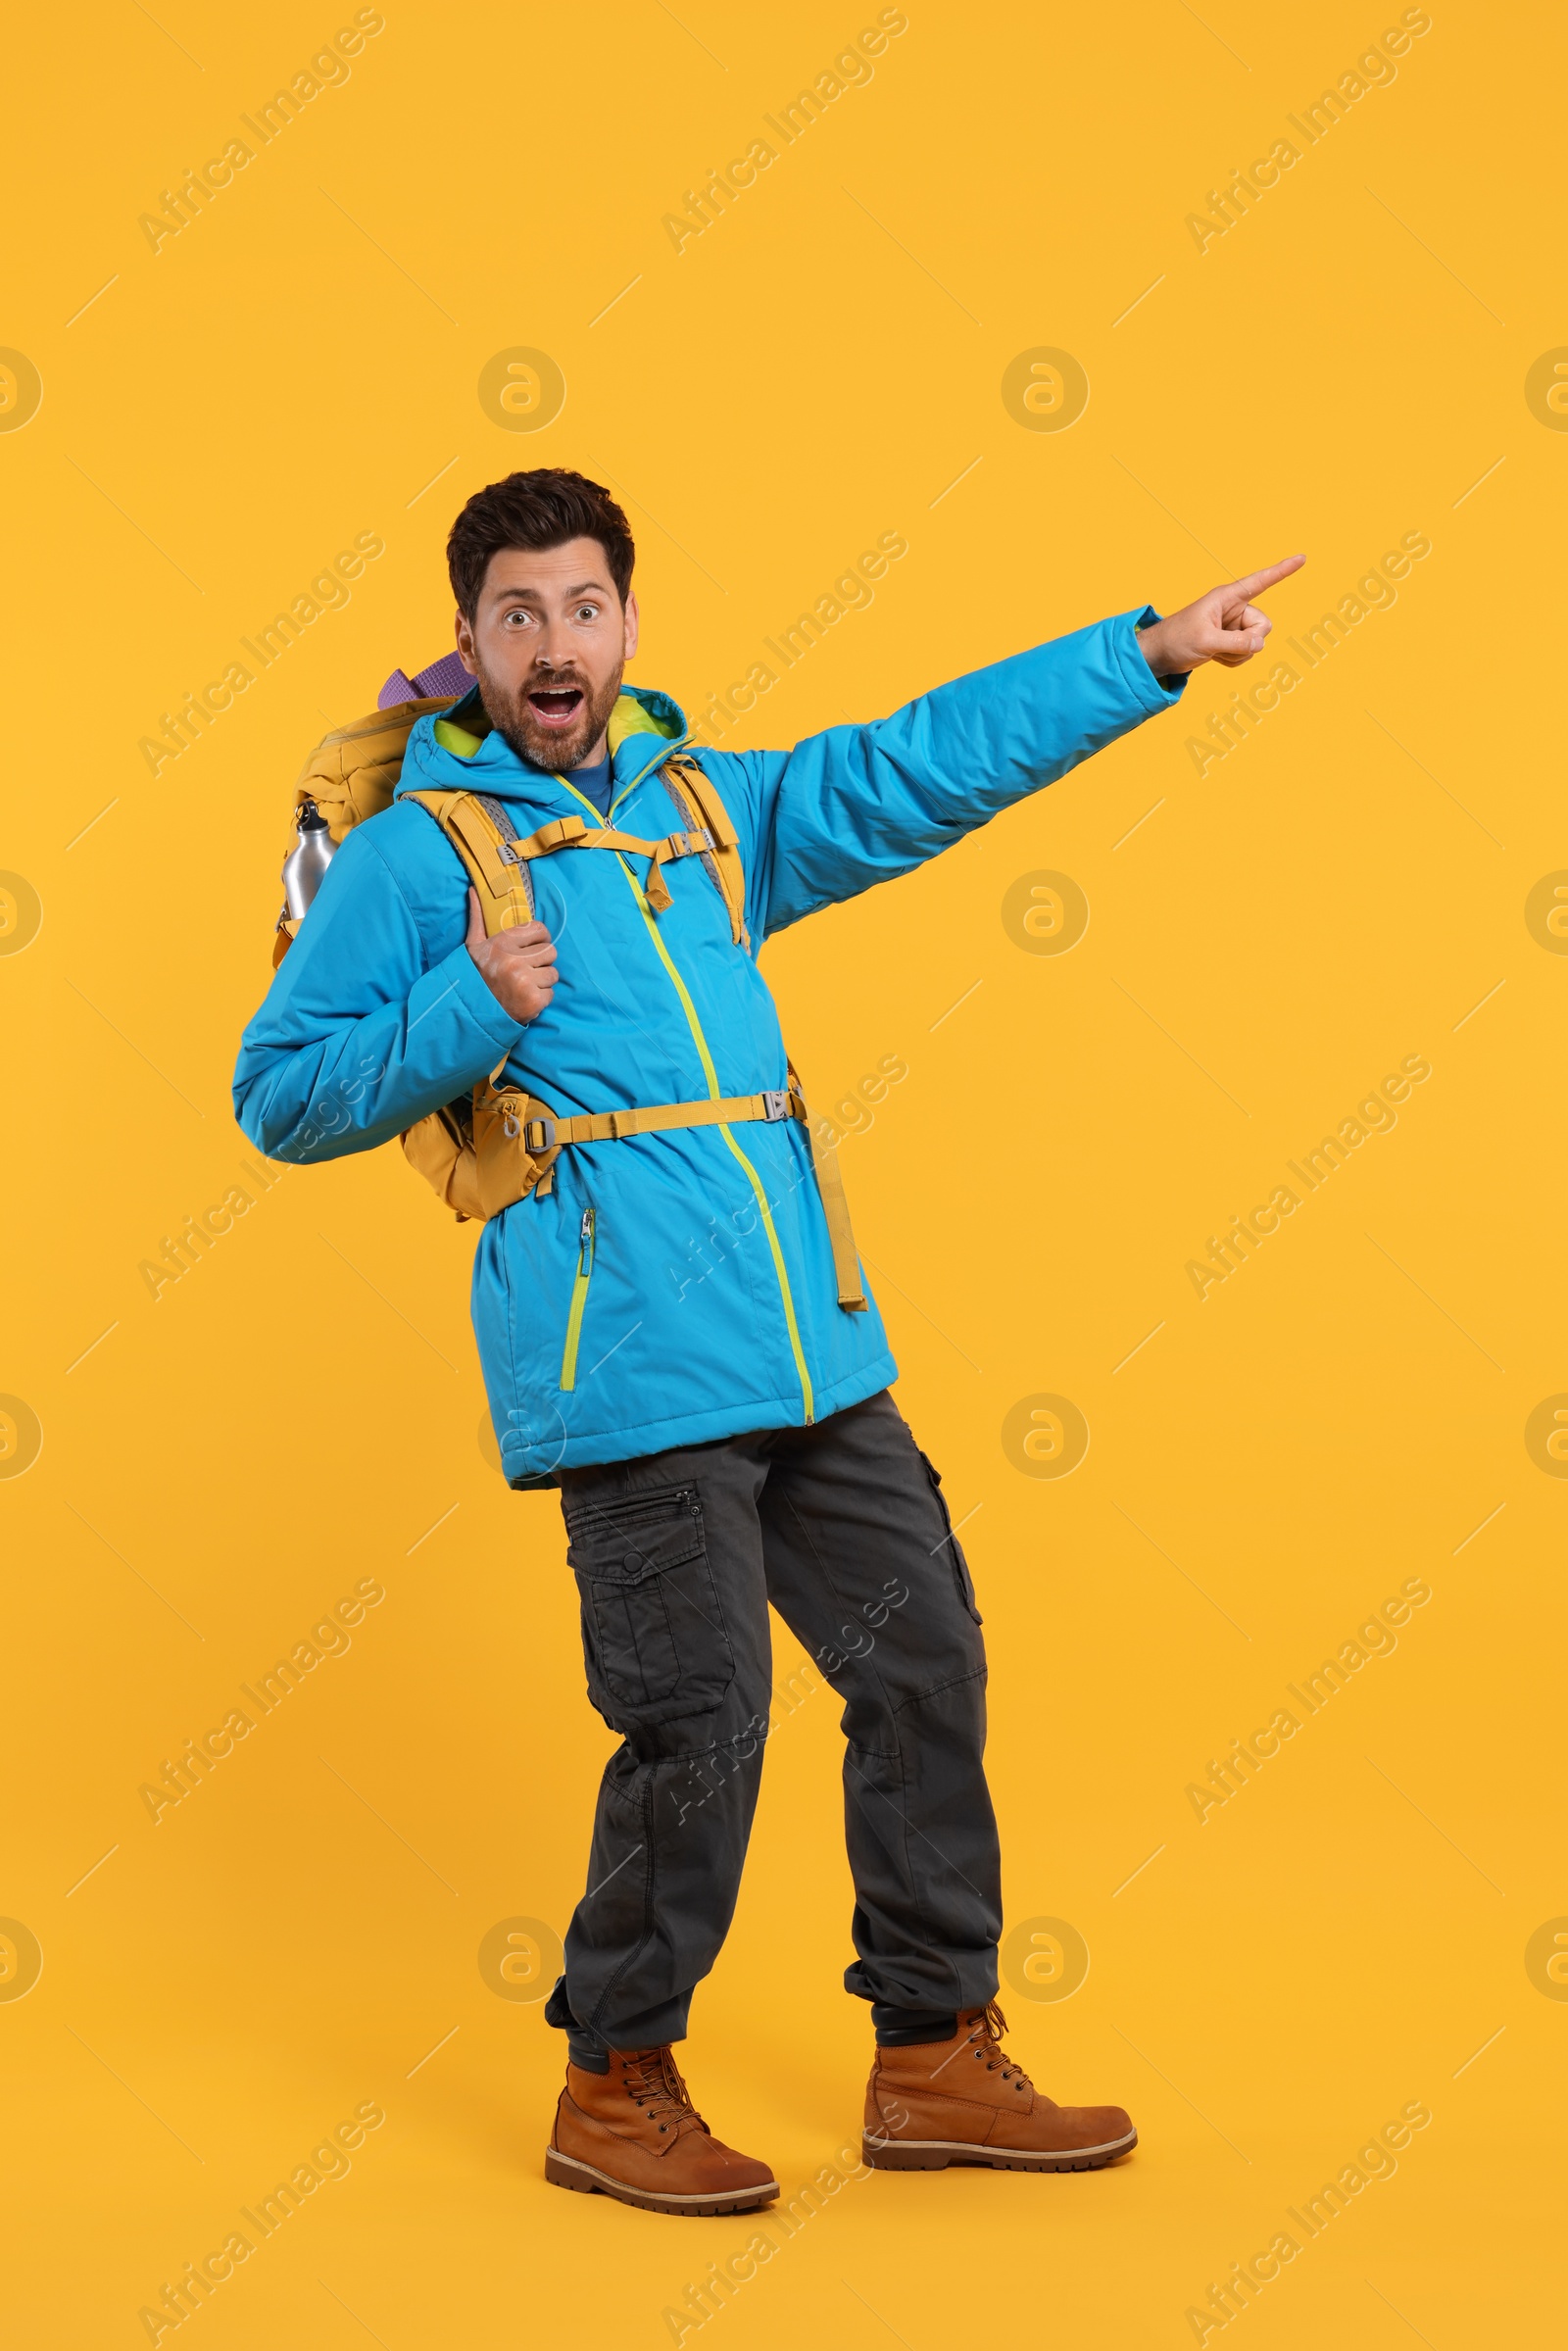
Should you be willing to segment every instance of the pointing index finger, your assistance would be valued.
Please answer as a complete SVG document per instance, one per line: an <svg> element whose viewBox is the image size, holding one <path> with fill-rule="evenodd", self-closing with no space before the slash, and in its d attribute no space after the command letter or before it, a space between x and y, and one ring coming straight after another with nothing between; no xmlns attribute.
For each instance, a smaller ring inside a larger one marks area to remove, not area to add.
<svg viewBox="0 0 1568 2351"><path fill-rule="evenodd" d="M1297 554L1232 583L1231 593L1250 601L1300 568L1306 561L1304 554Z"/></svg>

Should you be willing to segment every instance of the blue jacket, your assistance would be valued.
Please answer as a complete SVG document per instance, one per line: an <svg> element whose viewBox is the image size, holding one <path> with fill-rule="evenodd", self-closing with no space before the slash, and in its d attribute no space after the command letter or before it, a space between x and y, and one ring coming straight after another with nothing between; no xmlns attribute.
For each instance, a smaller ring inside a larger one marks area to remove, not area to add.
<svg viewBox="0 0 1568 2351"><path fill-rule="evenodd" d="M619 855L564 852L532 863L538 912L559 943L560 982L549 1009L527 1026L507 1015L466 951L466 878L457 855L425 810L403 800L349 833L242 1043L233 1088L237 1119L268 1157L305 1163L376 1148L496 1068L565 1114L783 1089L786 1048L756 954L770 933L917 865L1175 701L1181 688L1154 679L1134 639L1149 611L1117 616L940 687L879 723L836 727L786 752L700 750L741 838L752 952L736 947L721 897L698 858L663 867L672 903L656 920ZM816 1419L874 1395L897 1376L879 1312L842 1309L806 1131L794 1120L674 1131L564 1151L548 1197L527 1197L485 1225L478 1238L470 1302L490 1405L510 1479L548 1482L556 1470ZM568 783L526 766L498 733L454 738L453 725L483 724L476 700L412 728L399 790L476 788L505 802L520 836L587 806ZM682 712L662 694L628 688L612 725L614 824L653 840L677 824L658 767L687 737Z"/></svg>

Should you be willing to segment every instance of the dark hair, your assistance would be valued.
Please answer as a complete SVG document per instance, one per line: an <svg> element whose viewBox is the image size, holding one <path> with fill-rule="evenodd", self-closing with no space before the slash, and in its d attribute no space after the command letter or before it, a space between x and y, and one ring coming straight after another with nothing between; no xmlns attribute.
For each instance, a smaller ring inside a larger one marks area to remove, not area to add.
<svg viewBox="0 0 1568 2351"><path fill-rule="evenodd" d="M554 467L514 473L472 495L453 524L447 549L450 581L458 606L471 622L491 557L506 548L545 552L582 536L601 543L615 587L623 605L629 590L634 563L634 543L624 513L606 489L576 472Z"/></svg>

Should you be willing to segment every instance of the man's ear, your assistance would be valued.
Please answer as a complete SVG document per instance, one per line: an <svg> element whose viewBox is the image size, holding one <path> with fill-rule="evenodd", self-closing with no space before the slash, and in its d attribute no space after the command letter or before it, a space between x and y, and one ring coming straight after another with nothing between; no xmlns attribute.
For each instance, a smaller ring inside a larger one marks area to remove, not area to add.
<svg viewBox="0 0 1568 2351"><path fill-rule="evenodd" d="M472 676L477 676L478 671L472 628L467 616L459 609L455 615L455 635L456 649L466 670Z"/></svg>
<svg viewBox="0 0 1568 2351"><path fill-rule="evenodd" d="M623 613L623 658L629 661L637 652L639 629L639 610L635 593L629 592L625 602Z"/></svg>

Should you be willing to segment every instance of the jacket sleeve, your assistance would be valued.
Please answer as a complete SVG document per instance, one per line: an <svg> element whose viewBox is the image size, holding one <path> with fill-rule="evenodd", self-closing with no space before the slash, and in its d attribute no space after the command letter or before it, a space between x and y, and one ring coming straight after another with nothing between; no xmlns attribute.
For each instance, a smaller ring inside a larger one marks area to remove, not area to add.
<svg viewBox="0 0 1568 2351"><path fill-rule="evenodd" d="M1156 681L1136 642L1135 630L1158 617L1149 607L1062 637L939 687L880 722L833 729L783 754L753 755L753 789L752 929L758 939L923 862L1177 700L1185 680Z"/></svg>
<svg viewBox="0 0 1568 2351"><path fill-rule="evenodd" d="M243 1038L233 1084L234 1112L244 1133L267 1157L295 1163L328 1159L374 1148L471 1086L507 1054L523 1028L503 1009L461 942L444 959L428 962L409 903L371 836L373 822L351 831L328 868L309 915Z"/></svg>

